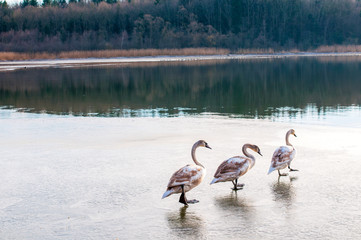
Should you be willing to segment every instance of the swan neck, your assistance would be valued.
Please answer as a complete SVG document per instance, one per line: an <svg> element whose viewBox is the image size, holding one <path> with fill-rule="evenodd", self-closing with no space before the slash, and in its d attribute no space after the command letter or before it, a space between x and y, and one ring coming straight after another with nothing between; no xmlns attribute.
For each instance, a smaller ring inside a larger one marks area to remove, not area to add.
<svg viewBox="0 0 361 240"><path fill-rule="evenodd" d="M242 148L242 151L245 156L250 158L254 160L255 160L255 158L252 154L248 153L247 148L248 148L252 145L248 144L244 144Z"/></svg>
<svg viewBox="0 0 361 240"><path fill-rule="evenodd" d="M199 146L198 141L197 143L193 145L191 152L191 155L193 160L195 164L202 167L203 168L205 167L199 162L198 161L196 158L195 151L196 153L196 150Z"/></svg>
<svg viewBox="0 0 361 240"><path fill-rule="evenodd" d="M286 135L286 139L285 137L286 141L286 145L291 146L293 149L293 145L289 142L289 137L291 133L289 130Z"/></svg>

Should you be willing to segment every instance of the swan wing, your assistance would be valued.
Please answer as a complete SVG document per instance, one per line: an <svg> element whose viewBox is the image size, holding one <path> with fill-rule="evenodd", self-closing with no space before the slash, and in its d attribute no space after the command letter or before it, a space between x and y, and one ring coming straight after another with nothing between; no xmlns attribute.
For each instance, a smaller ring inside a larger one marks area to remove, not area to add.
<svg viewBox="0 0 361 240"><path fill-rule="evenodd" d="M278 167L283 166L291 162L294 157L294 149L291 149L285 146L280 146L282 147L277 148L274 153L272 157L271 166L271 168L277 169Z"/></svg>
<svg viewBox="0 0 361 240"><path fill-rule="evenodd" d="M167 187L170 188L183 185L190 185L194 183L195 181L199 181L203 176L203 168L199 166L193 165L187 165L175 172L170 179Z"/></svg>
<svg viewBox="0 0 361 240"><path fill-rule="evenodd" d="M222 162L218 168L214 175L215 178L221 178L226 176L229 177L237 177L242 175L246 173L250 167L251 165L249 159L245 157L241 156L236 156Z"/></svg>

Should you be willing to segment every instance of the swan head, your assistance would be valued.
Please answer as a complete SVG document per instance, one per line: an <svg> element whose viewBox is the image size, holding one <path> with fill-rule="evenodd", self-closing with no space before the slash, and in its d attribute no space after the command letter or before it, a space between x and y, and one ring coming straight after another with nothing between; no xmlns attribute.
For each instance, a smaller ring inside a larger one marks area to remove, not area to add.
<svg viewBox="0 0 361 240"><path fill-rule="evenodd" d="M256 152L260 155L263 156L261 153L260 148L256 145L251 145L250 148L251 149Z"/></svg>
<svg viewBox="0 0 361 240"><path fill-rule="evenodd" d="M203 140L199 140L196 145L198 146L205 147L211 149L212 149L208 144L207 142Z"/></svg>
<svg viewBox="0 0 361 240"><path fill-rule="evenodd" d="M289 131L291 135L295 135L293 136L297 137L295 133L295 130L294 129L290 129Z"/></svg>

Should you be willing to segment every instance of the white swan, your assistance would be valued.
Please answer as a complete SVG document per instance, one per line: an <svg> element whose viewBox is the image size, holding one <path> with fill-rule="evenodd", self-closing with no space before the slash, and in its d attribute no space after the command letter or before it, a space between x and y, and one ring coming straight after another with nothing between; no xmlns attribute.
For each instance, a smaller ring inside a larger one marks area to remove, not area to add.
<svg viewBox="0 0 361 240"><path fill-rule="evenodd" d="M238 184L238 178L243 175L247 173L255 164L255 157L247 152L247 148L249 148L256 152L262 156L262 155L258 146L250 144L244 144L242 148L243 154L246 156L236 156L228 159L221 163L218 168L214 175L214 178L210 184L218 183L219 182L232 181L234 186L233 190L237 191L243 188L244 184Z"/></svg>
<svg viewBox="0 0 361 240"><path fill-rule="evenodd" d="M205 175L206 171L203 165L198 162L195 156L195 152L198 147L205 147L211 149L211 147L203 140L199 140L193 145L191 153L192 158L195 164L189 164L180 169L173 174L170 179L167 188L166 192L163 194L162 199L176 193L182 193L179 199L179 202L188 205L188 203L196 203L200 201L196 200L189 200L185 197L185 193L197 186L201 183Z"/></svg>
<svg viewBox="0 0 361 240"><path fill-rule="evenodd" d="M273 170L278 170L279 177L280 176L287 176L288 174L287 173L281 174L279 169L283 169L287 167L292 171L299 171L296 169L292 169L290 166L291 162L294 158L296 154L296 150L293 146L289 141L289 135L293 134L296 138L297 137L294 130L290 129L286 134L286 145L288 146L281 146L275 150L275 151L272 158L270 167L268 173L269 175Z"/></svg>

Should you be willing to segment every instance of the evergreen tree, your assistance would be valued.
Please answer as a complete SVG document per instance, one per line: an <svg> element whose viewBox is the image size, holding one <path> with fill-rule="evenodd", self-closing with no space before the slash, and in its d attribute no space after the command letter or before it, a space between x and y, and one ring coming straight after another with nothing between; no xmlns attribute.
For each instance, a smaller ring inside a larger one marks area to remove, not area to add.
<svg viewBox="0 0 361 240"><path fill-rule="evenodd" d="M322 1L318 0L142 0L69 0L70 3L81 3L67 7L67 0L42 0L42 6L56 6L49 11L39 8L35 8L30 11L20 9L29 6L39 6L40 0L22 0L19 5L7 7L6 0L0 0L0 51L5 49L26 51L35 45L41 50L60 51L65 49L78 50L113 48L138 48L142 47L157 48L214 47L235 49L244 48L274 48L275 50L297 48L301 50L316 48L323 44L361 44L361 1L347 0ZM111 7L97 6L102 1L115 5Z"/></svg>
<svg viewBox="0 0 361 240"><path fill-rule="evenodd" d="M99 3L103 1L104 0L92 0L92 2L98 5Z"/></svg>
<svg viewBox="0 0 361 240"><path fill-rule="evenodd" d="M112 4L117 3L117 0L107 0L105 1L109 4Z"/></svg>
<svg viewBox="0 0 361 240"><path fill-rule="evenodd" d="M52 0L51 5L54 6L65 7L67 4L66 0Z"/></svg>
<svg viewBox="0 0 361 240"><path fill-rule="evenodd" d="M30 3L29 0L23 0L22 4L21 2L21 7L23 8L27 7Z"/></svg>
<svg viewBox="0 0 361 240"><path fill-rule="evenodd" d="M59 6L64 7L68 4L67 3L66 0L59 0Z"/></svg>
<svg viewBox="0 0 361 240"><path fill-rule="evenodd" d="M51 0L43 0L42 6L45 7L51 5Z"/></svg>
<svg viewBox="0 0 361 240"><path fill-rule="evenodd" d="M32 6L37 7L38 5L38 4L37 0L30 0L29 4Z"/></svg>

